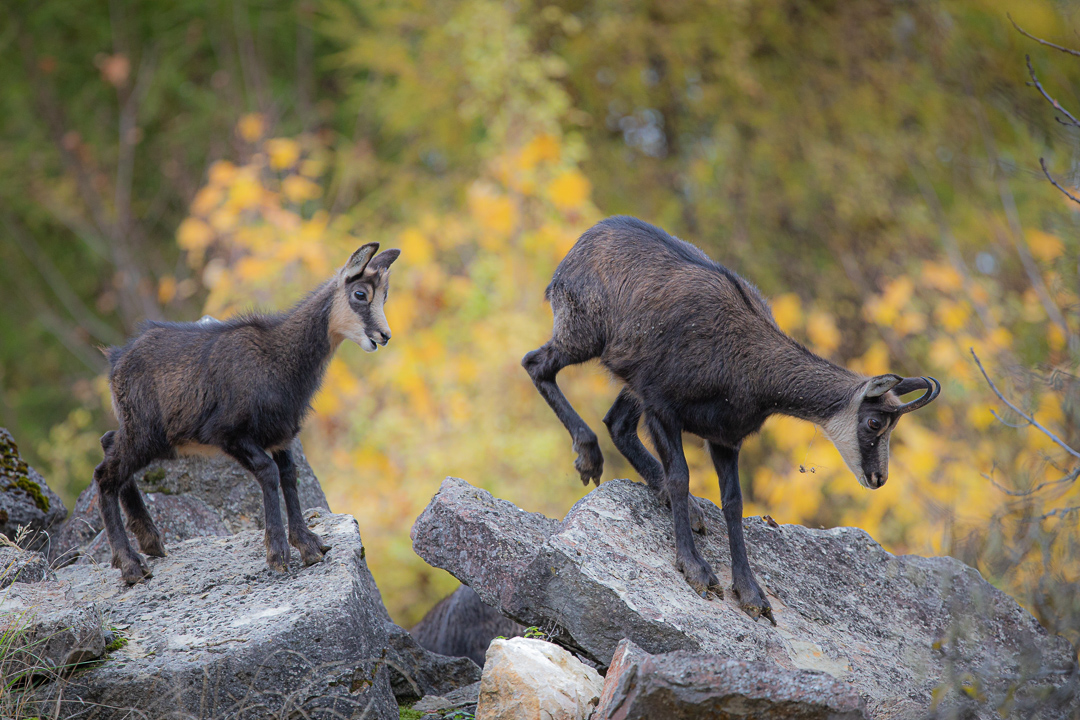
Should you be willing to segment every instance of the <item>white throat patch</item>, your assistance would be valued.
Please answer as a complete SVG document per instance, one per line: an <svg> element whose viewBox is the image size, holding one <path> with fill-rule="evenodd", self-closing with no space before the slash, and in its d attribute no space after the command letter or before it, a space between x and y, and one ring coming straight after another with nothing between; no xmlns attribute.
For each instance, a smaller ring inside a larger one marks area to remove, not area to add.
<svg viewBox="0 0 1080 720"><path fill-rule="evenodd" d="M870 488L862 469L862 460L858 437L858 412L865 395L865 386L860 392L856 393L846 408L840 412L835 414L821 425L823 431L840 453L845 463L855 476L863 487Z"/></svg>

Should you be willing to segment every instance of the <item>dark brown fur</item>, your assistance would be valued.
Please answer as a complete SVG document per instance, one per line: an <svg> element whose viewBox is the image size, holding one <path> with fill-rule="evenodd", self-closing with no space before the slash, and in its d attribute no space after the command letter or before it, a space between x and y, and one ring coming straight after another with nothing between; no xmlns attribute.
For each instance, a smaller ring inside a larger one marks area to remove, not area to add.
<svg viewBox="0 0 1080 720"><path fill-rule="evenodd" d="M195 323L150 323L123 348L109 348L110 382L119 428L101 438L106 457L93 473L101 496L101 510L116 566L129 584L151 575L145 561L131 547L124 532L118 502L124 506L130 528L144 554L161 557L165 550L132 476L151 461L191 448L218 450L232 456L256 477L263 490L268 565L283 572L289 560L289 543L297 547L306 565L320 560L328 548L304 524L296 487L296 470L287 447L299 431L331 357L342 340L363 333L370 350L390 340L381 309L388 283L388 269L399 253L392 249L372 259L379 245L372 243L358 250L347 266L289 311L274 315L253 314L222 322L212 320ZM281 521L278 493L280 483L289 523L288 541ZM383 293L376 309L370 298Z"/></svg>
<svg viewBox="0 0 1080 720"><path fill-rule="evenodd" d="M717 577L695 548L691 528L704 531L703 515L688 493L689 474L682 448L683 431L704 437L718 474L731 545L734 591L749 613L771 615L771 609L749 568L742 533L742 502L738 474L738 453L742 440L776 412L823 424L863 483L876 488L886 480L888 436L902 407L890 387L905 393L931 384L923 379L889 375L868 379L817 356L779 330L766 301L753 285L709 258L697 248L639 220L613 216L585 232L558 267L546 292L554 314L552 340L522 360L538 389L572 435L582 482L599 482L604 462L594 433L575 412L554 382L559 369L595 358L626 384L604 420L618 449L673 512L678 566L695 590L719 589ZM644 449L636 431L643 413L661 462Z"/></svg>

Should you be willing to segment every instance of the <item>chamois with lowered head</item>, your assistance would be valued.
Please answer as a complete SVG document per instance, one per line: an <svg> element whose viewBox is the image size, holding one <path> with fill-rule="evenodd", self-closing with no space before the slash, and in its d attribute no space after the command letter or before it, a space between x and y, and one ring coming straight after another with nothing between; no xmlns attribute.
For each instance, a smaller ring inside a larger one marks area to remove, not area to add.
<svg viewBox="0 0 1080 720"><path fill-rule="evenodd" d="M595 435L571 406L555 383L559 369L595 358L625 384L604 420L615 445L673 514L677 566L693 589L702 594L711 589L722 594L716 574L695 548L692 530L705 531L704 516L689 492L689 473L682 446L683 431L703 437L717 472L732 558L733 591L742 608L754 618L763 615L775 623L771 607L749 567L743 534L738 458L741 443L773 414L790 415L819 425L864 488L879 489L887 480L890 436L900 417L933 401L941 388L934 378L885 374L869 378L838 366L814 354L780 330L766 301L752 284L705 255L700 249L634 217L611 217L585 232L558 266L545 293L555 315L552 339L521 361L540 392L571 435L582 483L600 482L604 461ZM636 432L642 415L661 461L646 451ZM921 388L927 391L915 401L901 402L901 396Z"/></svg>
<svg viewBox="0 0 1080 720"><path fill-rule="evenodd" d="M290 557L290 543L297 548L305 565L319 562L329 547L304 524L298 495L296 469L288 447L300 429L331 358L343 340L350 340L372 353L392 337L384 312L389 284L389 269L400 253L395 248L377 255L378 242L360 246L342 269L287 312L271 315L251 314L220 322L175 323L149 322L124 347L108 348L112 397L119 428L104 435L101 441L106 456L93 472L113 562L129 585L152 575L144 559L130 546L120 513L121 503L141 552L154 557L165 556L161 536L148 513L133 475L153 460L191 452L224 452L255 476L263 492L267 561L270 568L284 573ZM278 486L282 489L288 522L288 536L281 520Z"/></svg>

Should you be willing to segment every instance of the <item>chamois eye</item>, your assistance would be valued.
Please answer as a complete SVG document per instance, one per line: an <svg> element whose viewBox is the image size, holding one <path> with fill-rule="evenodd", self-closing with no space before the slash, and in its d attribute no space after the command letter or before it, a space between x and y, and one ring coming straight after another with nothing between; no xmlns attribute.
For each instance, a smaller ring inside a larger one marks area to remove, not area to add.
<svg viewBox="0 0 1080 720"><path fill-rule="evenodd" d="M367 297L365 292L361 290L357 290L359 291L355 291L354 295L358 300L362 301L366 301Z"/></svg>
<svg viewBox="0 0 1080 720"><path fill-rule="evenodd" d="M873 431L878 431L881 429L882 425L881 421L876 418L872 417L867 419L867 424L868 428Z"/></svg>

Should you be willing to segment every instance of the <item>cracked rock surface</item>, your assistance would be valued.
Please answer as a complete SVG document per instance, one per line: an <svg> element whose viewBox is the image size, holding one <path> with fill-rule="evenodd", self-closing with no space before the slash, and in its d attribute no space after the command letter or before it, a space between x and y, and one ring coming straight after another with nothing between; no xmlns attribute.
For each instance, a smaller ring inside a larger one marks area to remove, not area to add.
<svg viewBox="0 0 1080 720"><path fill-rule="evenodd" d="M887 552L864 531L850 527L818 530L792 525L770 527L758 517L743 521L750 563L774 610L777 626L746 616L728 591L723 599L699 597L675 568L675 547L670 516L644 485L626 480L607 481L580 500L561 522L522 510L458 479L448 478L411 530L415 551L430 564L448 570L505 615L524 625L542 627L555 641L607 667L623 637L654 655L682 649L750 662L771 663L783 669L822 671L851 687L865 701L868 716L875 719L945 717L998 718L1003 714L1057 719L1078 711L1073 650L1065 639L1049 635L1027 611L956 558L897 556ZM709 532L694 539L726 588L731 582L728 540L721 510L699 498Z"/></svg>
<svg viewBox="0 0 1080 720"><path fill-rule="evenodd" d="M262 531L252 529L231 536L198 538L168 547L168 557L148 559L155 577L127 588L112 567L75 564L56 571L60 581L68 584L73 598L96 603L128 642L97 665L62 683L51 683L36 690L43 714L51 715L58 692L63 694L61 717L96 718L317 718L362 717L379 720L399 717L386 663L387 641L385 610L368 570L356 521L351 517L313 509L306 514L309 526L332 548L322 562L303 568L295 550L287 573L281 576L267 569Z"/></svg>

